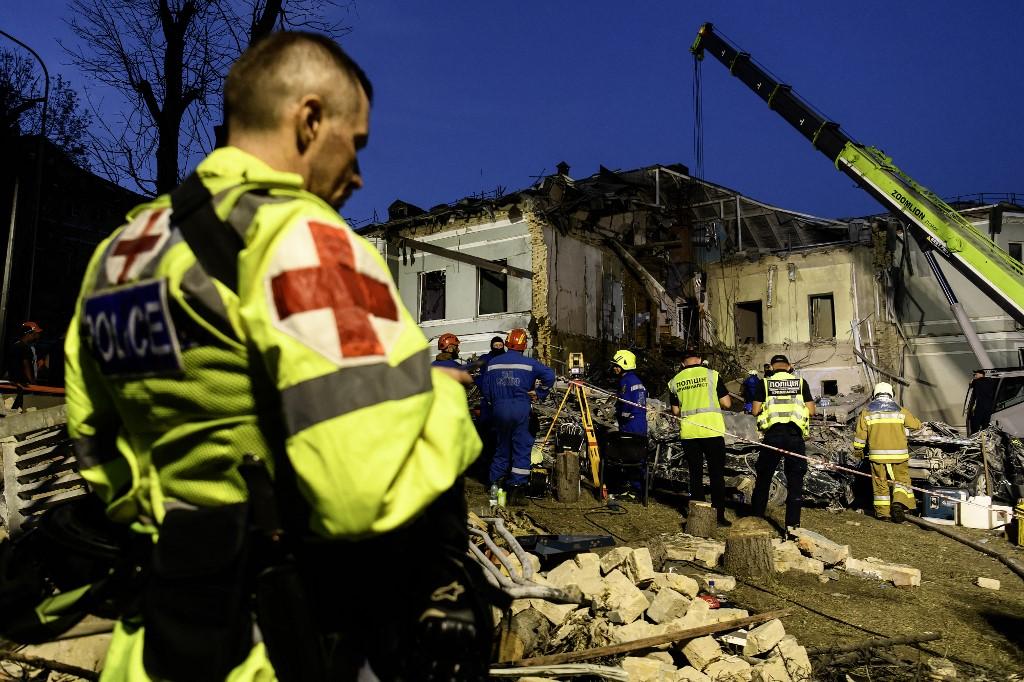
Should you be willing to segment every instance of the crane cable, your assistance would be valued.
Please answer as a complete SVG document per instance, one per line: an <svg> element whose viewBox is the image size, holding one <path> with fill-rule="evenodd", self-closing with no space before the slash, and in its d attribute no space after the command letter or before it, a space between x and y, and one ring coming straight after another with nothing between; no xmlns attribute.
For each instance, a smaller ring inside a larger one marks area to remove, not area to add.
<svg viewBox="0 0 1024 682"><path fill-rule="evenodd" d="M752 440L725 430L720 430L704 424L696 423L690 423L722 436L729 436L737 441L747 443L766 450L771 450L787 456L802 459L809 463L827 469L874 480L876 477L871 474L830 462L822 458L817 458L797 453L758 441ZM619 402L639 408L647 412L655 412L680 422L686 421L690 417L683 417L673 414L669 411L656 411L649 408L645 405L624 399L616 393L581 380L573 379L568 382L570 386L574 384L601 394L613 397ZM938 493L933 490L921 488L912 485L904 487L935 498L982 508L991 511L995 508L991 505L987 505ZM1024 521L1024 516L1012 509L1011 514L1020 521ZM895 481L887 481L888 486L892 487Z"/></svg>

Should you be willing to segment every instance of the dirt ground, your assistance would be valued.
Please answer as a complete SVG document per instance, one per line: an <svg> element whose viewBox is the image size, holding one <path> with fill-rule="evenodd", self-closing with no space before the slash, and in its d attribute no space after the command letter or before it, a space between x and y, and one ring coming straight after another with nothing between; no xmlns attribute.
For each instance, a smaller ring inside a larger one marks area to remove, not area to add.
<svg viewBox="0 0 1024 682"><path fill-rule="evenodd" d="M919 645L926 657L941 656L952 660L962 673L999 679L1024 671L1024 582L997 560L939 534L910 524L894 525L848 509L837 513L811 507L804 510L801 525L849 546L855 558L873 557L914 566L922 571L921 587L904 589L877 580L854 577L839 571L828 571L831 580L823 585L814 574L782 573L773 585L739 585L730 595L740 607L757 612L789 607L794 612L784 620L787 629L808 647L853 643L879 637L892 637L940 631L942 639ZM659 534L681 532L684 521L679 509L686 503L684 494L656 489L648 508L631 501L616 500L624 511L615 513L585 491L577 504L567 505L551 500L529 500L522 510L536 526L551 534L614 535L619 545L651 545ZM956 529L1023 561L1024 552L993 532ZM469 509L483 515L488 511L486 489L472 480L467 487ZM972 584L980 576L1001 580L1000 591L985 590ZM908 647L892 651L911 660L921 654ZM719 528L720 540L726 532Z"/></svg>

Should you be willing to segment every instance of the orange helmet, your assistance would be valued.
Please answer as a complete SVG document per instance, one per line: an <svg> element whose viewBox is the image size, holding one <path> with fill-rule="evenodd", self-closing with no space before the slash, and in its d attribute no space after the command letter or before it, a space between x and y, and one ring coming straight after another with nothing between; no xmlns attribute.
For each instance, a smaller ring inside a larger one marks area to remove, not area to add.
<svg viewBox="0 0 1024 682"><path fill-rule="evenodd" d="M443 333L438 339L437 347L439 351L444 351L453 346L458 347L460 344L458 337L452 333Z"/></svg>
<svg viewBox="0 0 1024 682"><path fill-rule="evenodd" d="M521 328L515 328L509 332L505 342L506 347L518 351L522 351L526 349L529 337L527 331Z"/></svg>
<svg viewBox="0 0 1024 682"><path fill-rule="evenodd" d="M42 333L42 329L36 322L32 321L26 321L21 324L21 333L26 334L32 332Z"/></svg>

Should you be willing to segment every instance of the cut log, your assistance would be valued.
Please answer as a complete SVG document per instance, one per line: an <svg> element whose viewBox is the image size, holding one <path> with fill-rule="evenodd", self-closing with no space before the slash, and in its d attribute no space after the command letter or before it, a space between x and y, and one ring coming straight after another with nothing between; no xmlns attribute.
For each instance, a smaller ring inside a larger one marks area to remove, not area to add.
<svg viewBox="0 0 1024 682"><path fill-rule="evenodd" d="M708 502L694 501L690 501L688 509L688 513L686 523L686 533L693 536L700 537L712 537L717 526L716 519L716 511Z"/></svg>
<svg viewBox="0 0 1024 682"><path fill-rule="evenodd" d="M564 503L574 503L579 500L580 488L579 456L577 452L571 451L563 451L557 454L555 465L556 489L556 500Z"/></svg>
<svg viewBox="0 0 1024 682"><path fill-rule="evenodd" d="M771 581L775 578L774 552L771 541L774 536L769 532L761 531L733 532L727 537L724 559L724 565L727 571L734 575Z"/></svg>
<svg viewBox="0 0 1024 682"><path fill-rule="evenodd" d="M518 660L533 653L541 643L548 641L551 627L547 618L533 608L527 608L511 617L506 629L502 630L499 648L499 660L504 661Z"/></svg>

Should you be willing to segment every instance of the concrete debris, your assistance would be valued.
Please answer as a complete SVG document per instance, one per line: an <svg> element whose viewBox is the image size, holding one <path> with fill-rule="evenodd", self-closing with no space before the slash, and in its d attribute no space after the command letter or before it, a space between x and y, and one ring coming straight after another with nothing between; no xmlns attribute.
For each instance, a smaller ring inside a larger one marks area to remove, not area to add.
<svg viewBox="0 0 1024 682"><path fill-rule="evenodd" d="M616 569L609 573L604 580L604 589L594 600L595 609L606 611L608 620L613 623L620 624L628 624L637 619L648 607L648 602L640 589L620 571Z"/></svg>
<svg viewBox="0 0 1024 682"><path fill-rule="evenodd" d="M805 647L799 645L795 637L787 634L772 651L768 660L779 660L793 680L811 680L813 670Z"/></svg>
<svg viewBox="0 0 1024 682"><path fill-rule="evenodd" d="M673 682L711 682L711 678L702 672L691 666L685 666L677 671Z"/></svg>
<svg viewBox="0 0 1024 682"><path fill-rule="evenodd" d="M957 671L955 665L947 659L935 657L929 659L924 666L927 668L927 679L936 682L945 682L957 679Z"/></svg>
<svg viewBox="0 0 1024 682"><path fill-rule="evenodd" d="M560 588L564 588L573 584L578 584L579 580L579 568L574 560L567 560L547 572L546 577L549 583L554 586Z"/></svg>
<svg viewBox="0 0 1024 682"><path fill-rule="evenodd" d="M755 665L752 670L754 682L794 682L786 668L785 664L781 658L772 658Z"/></svg>
<svg viewBox="0 0 1024 682"><path fill-rule="evenodd" d="M578 568L585 573L595 573L599 576L606 572L601 570L601 557L594 553L582 553L576 555L575 562Z"/></svg>
<svg viewBox="0 0 1024 682"><path fill-rule="evenodd" d="M994 590L999 590L1001 585L1000 581L996 579L992 579L983 577L978 577L975 584L980 587L987 589Z"/></svg>
<svg viewBox="0 0 1024 682"><path fill-rule="evenodd" d="M630 682L663 682L672 678L677 669L670 663L646 657L627 657L621 661L621 667L629 673Z"/></svg>
<svg viewBox="0 0 1024 682"><path fill-rule="evenodd" d="M654 636L660 634L659 629L654 625L640 618L629 624L615 627L611 631L612 643L619 644L634 641Z"/></svg>
<svg viewBox="0 0 1024 682"><path fill-rule="evenodd" d="M716 567L725 551L725 546L724 542L692 536L684 533L681 533L665 537L664 542L666 559L681 561L696 561L709 568Z"/></svg>
<svg viewBox="0 0 1024 682"><path fill-rule="evenodd" d="M539 599L529 599L530 607L537 611L551 622L554 627L560 627L569 615L580 608L577 604L556 604Z"/></svg>
<svg viewBox="0 0 1024 682"><path fill-rule="evenodd" d="M713 622L710 615L711 611L710 605L702 599L697 598L691 601L686 613L683 617L670 622L670 626L672 630L683 630L701 626Z"/></svg>
<svg viewBox="0 0 1024 682"><path fill-rule="evenodd" d="M704 589L711 591L712 587L710 583L714 580L713 591L718 592L728 592L736 589L736 578L732 576L728 576L712 573L707 573L701 576L701 584Z"/></svg>
<svg viewBox="0 0 1024 682"><path fill-rule="evenodd" d="M750 682L752 679L752 667L747 661L738 656L727 656L713 662L703 670L713 682Z"/></svg>
<svg viewBox="0 0 1024 682"><path fill-rule="evenodd" d="M815 558L803 556L796 542L772 539L775 567L777 572L783 573L791 571L815 574L822 574L825 570L823 562Z"/></svg>
<svg viewBox="0 0 1024 682"><path fill-rule="evenodd" d="M667 587L658 592L647 610L647 619L659 624L668 622L685 616L690 604L690 599Z"/></svg>
<svg viewBox="0 0 1024 682"><path fill-rule="evenodd" d="M728 608L710 609L705 622L709 624L749 617L749 611L742 609Z"/></svg>
<svg viewBox="0 0 1024 682"><path fill-rule="evenodd" d="M655 574L652 557L649 549L645 547L632 550L623 563L624 565L624 572L636 583L640 583L653 579Z"/></svg>
<svg viewBox="0 0 1024 682"><path fill-rule="evenodd" d="M655 573L654 577L651 582L651 587L656 590L667 588L675 591L683 595L691 598L696 596L700 589L698 582L689 576L673 573Z"/></svg>
<svg viewBox="0 0 1024 682"><path fill-rule="evenodd" d="M801 528L796 528L791 531L792 535L796 536L799 549L813 558L821 561L827 565L835 565L840 563L850 556L850 545L840 545L816 532Z"/></svg>
<svg viewBox="0 0 1024 682"><path fill-rule="evenodd" d="M606 575L621 565L630 555L632 551L629 547L616 547L611 550L600 557L600 565L601 573Z"/></svg>
<svg viewBox="0 0 1024 682"><path fill-rule="evenodd" d="M674 660L671 654L667 652L660 651L651 653L645 655L645 658L656 660L666 663L674 667Z"/></svg>
<svg viewBox="0 0 1024 682"><path fill-rule="evenodd" d="M573 586L579 588L587 599L594 599L604 588L604 584L597 566L591 562L585 560L583 569L575 560L567 560L547 573L546 582L556 588L567 589Z"/></svg>
<svg viewBox="0 0 1024 682"><path fill-rule="evenodd" d="M747 635L746 642L743 649L743 654L747 656L755 656L770 651L782 640L786 633L782 622L778 619L774 619L750 630Z"/></svg>
<svg viewBox="0 0 1024 682"><path fill-rule="evenodd" d="M712 636L705 636L691 640L684 645L682 649L682 653L693 667L702 671L709 665L723 656L723 652L718 642Z"/></svg>
<svg viewBox="0 0 1024 682"><path fill-rule="evenodd" d="M852 575L875 578L891 582L898 587L920 586L921 578L921 573L919 569L907 565L890 563L874 557L868 557L863 560L848 558L843 565L844 570Z"/></svg>

